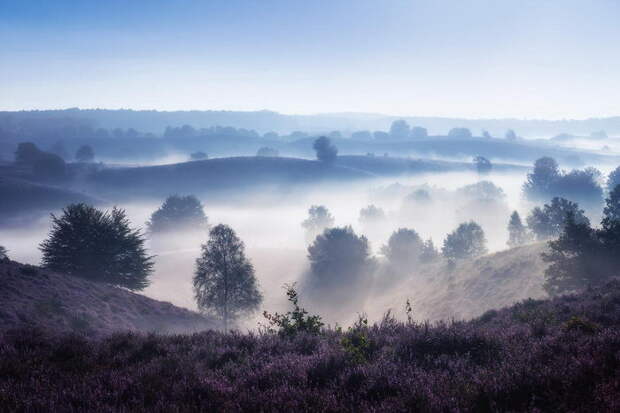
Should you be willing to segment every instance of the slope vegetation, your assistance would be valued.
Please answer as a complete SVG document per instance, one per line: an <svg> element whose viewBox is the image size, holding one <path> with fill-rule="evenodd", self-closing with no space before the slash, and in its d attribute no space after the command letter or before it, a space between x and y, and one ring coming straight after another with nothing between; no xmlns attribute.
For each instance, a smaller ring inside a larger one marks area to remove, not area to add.
<svg viewBox="0 0 620 413"><path fill-rule="evenodd" d="M196 313L122 289L77 278L55 273L32 266L19 264L15 262L2 261L0 268L0 332L19 327L36 327L57 332L75 331L91 334L104 334L122 330L141 331L182 332L203 330L214 326L213 322Z"/></svg>

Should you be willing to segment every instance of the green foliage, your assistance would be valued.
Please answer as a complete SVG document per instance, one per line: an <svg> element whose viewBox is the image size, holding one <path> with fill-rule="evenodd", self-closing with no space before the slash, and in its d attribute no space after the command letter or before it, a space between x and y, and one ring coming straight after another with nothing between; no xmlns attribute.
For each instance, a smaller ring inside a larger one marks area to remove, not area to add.
<svg viewBox="0 0 620 413"><path fill-rule="evenodd" d="M196 261L196 268L193 283L196 302L201 311L214 314L223 320L225 329L228 329L229 322L237 319L256 310L262 301L262 295L259 291L252 263L246 258L244 245L231 228L220 223L210 231L208 243L202 245L202 254Z"/></svg>
<svg viewBox="0 0 620 413"><path fill-rule="evenodd" d="M349 327L348 331L343 336L341 340L341 344L350 361L356 364L362 364L368 361L371 353L372 348L370 340L368 336L368 320L366 316L360 315L352 327Z"/></svg>
<svg viewBox="0 0 620 413"><path fill-rule="evenodd" d="M308 311L298 305L299 297L294 284L288 285L287 283L285 286L288 300L293 306L293 310L283 314L276 313L272 314L264 311L263 315L268 321L270 325L267 330L270 332L276 332L282 336L293 336L301 332L312 334L319 334L324 325L319 315L309 315Z"/></svg>
<svg viewBox="0 0 620 413"><path fill-rule="evenodd" d="M104 282L134 290L141 290L149 285L148 276L152 273L153 257L147 255L144 245L145 241L140 231L131 229L124 210L115 208L110 212L105 212L88 205L81 203L70 205L64 209L62 216L58 217L52 214L52 229L47 239L41 243L40 248L43 254L42 263L44 267L69 275L100 282Z"/></svg>

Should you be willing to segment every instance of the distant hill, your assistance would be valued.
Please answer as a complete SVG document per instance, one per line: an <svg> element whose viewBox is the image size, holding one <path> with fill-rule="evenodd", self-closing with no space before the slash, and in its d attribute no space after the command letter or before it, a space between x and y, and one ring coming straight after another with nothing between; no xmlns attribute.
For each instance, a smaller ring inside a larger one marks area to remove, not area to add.
<svg viewBox="0 0 620 413"><path fill-rule="evenodd" d="M369 173L340 166L327 165L317 161L282 157L232 157L148 167L105 169L93 175L89 180L95 192L109 197L126 196L162 197L174 193L193 193L200 194L215 190L221 193L267 188L287 190L294 186L312 183L322 183L357 180L373 177Z"/></svg>
<svg viewBox="0 0 620 413"><path fill-rule="evenodd" d="M103 334L126 330L145 332L155 331L164 333L192 332L215 327L214 322L196 313L119 288L56 273L32 266L5 261L0 264L0 332L17 327L35 327L56 332L67 332L72 331L91 334Z"/></svg>
<svg viewBox="0 0 620 413"><path fill-rule="evenodd" d="M282 133L288 133L298 130L314 133L328 132L332 130L352 131L357 130L388 130L392 120L405 119L411 124L426 127L432 135L445 135L449 129L456 127L470 128L477 136L482 129L488 130L493 136L502 137L507 129L514 129L520 136L533 137L550 137L563 133L567 133L586 136L595 131L604 130L611 136L620 136L620 116L604 118L594 118L578 120L506 119L472 119L433 117L397 116L362 113L342 113L303 115L288 115L266 110L260 111L176 111L81 109L74 108L63 110L48 110L0 112L0 124L11 125L26 121L31 122L40 122L50 119L61 121L74 119L92 127L111 128L134 128L141 131L159 134L168 126L180 126L186 123L200 129L215 126L230 126L238 128L254 129L260 132L276 131Z"/></svg>
<svg viewBox="0 0 620 413"><path fill-rule="evenodd" d="M6 220L10 220L19 216L25 219L30 215L35 215L46 214L59 209L71 203L80 202L84 202L95 204L99 201L88 195L59 187L36 183L31 182L24 180L7 177L0 175L0 217Z"/></svg>

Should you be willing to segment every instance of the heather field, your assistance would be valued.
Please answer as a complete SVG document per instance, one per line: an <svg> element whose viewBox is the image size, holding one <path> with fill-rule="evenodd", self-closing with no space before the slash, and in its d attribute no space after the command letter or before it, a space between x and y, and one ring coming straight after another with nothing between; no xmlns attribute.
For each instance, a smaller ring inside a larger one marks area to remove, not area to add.
<svg viewBox="0 0 620 413"><path fill-rule="evenodd" d="M350 328L325 329L319 334L298 332L285 335L263 328L262 333L219 332L211 331L187 335L150 335L135 333L118 333L101 338L72 334L55 334L33 329L13 330L3 333L0 339L0 410L9 411L352 411L619 411L620 404L620 283L614 282L604 288L549 300L527 300L498 311L493 310L472 321L434 324L396 321L388 315L379 323L369 326L362 318Z"/></svg>

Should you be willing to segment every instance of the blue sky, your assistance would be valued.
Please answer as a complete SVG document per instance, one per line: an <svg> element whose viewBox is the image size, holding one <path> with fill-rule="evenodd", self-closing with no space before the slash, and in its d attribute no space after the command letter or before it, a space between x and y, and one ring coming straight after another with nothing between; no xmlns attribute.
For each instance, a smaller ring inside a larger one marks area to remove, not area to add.
<svg viewBox="0 0 620 413"><path fill-rule="evenodd" d="M0 0L0 110L78 107L90 108L274 110L285 113L365 112L405 115L472 117L575 118L620 115L620 53L620 1L614 0L313 0L202 0L73 0L35 1L25 0Z"/></svg>

